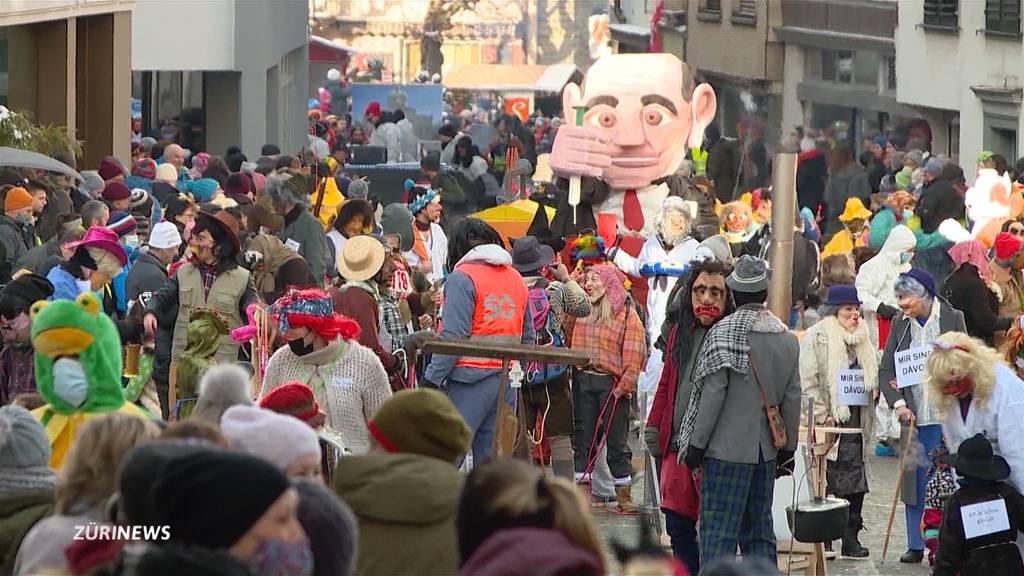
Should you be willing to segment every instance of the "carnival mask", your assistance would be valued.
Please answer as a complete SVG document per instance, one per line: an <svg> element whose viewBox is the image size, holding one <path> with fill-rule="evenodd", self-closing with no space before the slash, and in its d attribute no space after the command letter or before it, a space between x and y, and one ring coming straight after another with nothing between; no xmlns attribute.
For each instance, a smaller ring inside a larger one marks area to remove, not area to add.
<svg viewBox="0 0 1024 576"><path fill-rule="evenodd" d="M969 375L965 375L958 379L952 380L946 383L941 387L944 394L955 397L959 397L966 393L970 393L973 389L973 381Z"/></svg>

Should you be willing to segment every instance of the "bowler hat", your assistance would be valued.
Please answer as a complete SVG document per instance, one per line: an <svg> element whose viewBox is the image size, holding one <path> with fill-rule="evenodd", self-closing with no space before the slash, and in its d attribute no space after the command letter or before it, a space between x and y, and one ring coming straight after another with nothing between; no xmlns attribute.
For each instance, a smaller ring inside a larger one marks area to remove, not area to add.
<svg viewBox="0 0 1024 576"><path fill-rule="evenodd" d="M827 297L825 304L829 306L856 305L861 305L858 295L856 287L852 285L838 285L828 288Z"/></svg>
<svg viewBox="0 0 1024 576"><path fill-rule="evenodd" d="M1007 461L1001 456L994 454L991 444L985 436L979 433L961 443L958 452L954 455L946 455L941 460L955 468L961 476L977 478L985 480L998 481L1006 479L1010 473L1010 467Z"/></svg>
<svg viewBox="0 0 1024 576"><path fill-rule="evenodd" d="M537 271L543 266L551 263L554 258L554 251L550 246L540 243L536 237L530 236L525 236L512 241L512 267L521 273L528 273Z"/></svg>
<svg viewBox="0 0 1024 576"><path fill-rule="evenodd" d="M727 286L735 292L746 293L754 293L763 291L768 289L770 276L766 261L749 255L744 255L737 261L733 270L726 280Z"/></svg>

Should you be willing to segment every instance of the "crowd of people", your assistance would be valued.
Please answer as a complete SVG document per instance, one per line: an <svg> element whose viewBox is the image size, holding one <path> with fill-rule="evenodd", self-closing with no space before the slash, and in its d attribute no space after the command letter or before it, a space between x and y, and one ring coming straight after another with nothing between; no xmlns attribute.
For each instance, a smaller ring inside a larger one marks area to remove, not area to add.
<svg viewBox="0 0 1024 576"><path fill-rule="evenodd" d="M713 574L741 553L749 574L777 562L772 506L775 480L793 473L803 397L812 398L816 424L858 431L836 437L826 471L827 491L850 502L840 553L848 558L870 557L860 541L870 455L917 454L904 478L908 547L902 563L932 562L938 574L1024 569L1013 542L1024 517L1024 432L1019 414L1024 401L1024 197L1004 159L982 152L973 188L953 161L929 153L927 141L879 134L855 146L806 133L799 142L791 311L781 319L766 307L772 275L770 162L757 130L745 126L738 141L723 139L714 125L675 174L689 184L666 197L637 253L627 248L632 223L567 234L540 217L523 237L509 238L471 212L499 201L511 175L529 176L554 139L560 122L501 116L485 151L472 144L472 117L456 115L437 132L443 149L420 158L403 115L372 102L358 121L311 110L309 144L294 157L267 143L253 163L235 146L220 156L140 137L129 166L110 156L80 178L13 166L0 169L0 526L0 569L17 574L604 574L610 566L589 509L637 515L634 487L644 466L629 439L640 423L645 448L655 459L671 556L648 546L619 560L643 557L668 573ZM351 145L382 145L388 162L419 162L422 174L398 191L381 191L347 172ZM588 360L581 366L502 361L493 351L519 344L570 349ZM1008 528L971 535L956 510L994 499L1004 500ZM416 352L430 335L472 342L485 357ZM843 374L863 384L860 396L839 390ZM74 157L56 158L76 170Z"/></svg>

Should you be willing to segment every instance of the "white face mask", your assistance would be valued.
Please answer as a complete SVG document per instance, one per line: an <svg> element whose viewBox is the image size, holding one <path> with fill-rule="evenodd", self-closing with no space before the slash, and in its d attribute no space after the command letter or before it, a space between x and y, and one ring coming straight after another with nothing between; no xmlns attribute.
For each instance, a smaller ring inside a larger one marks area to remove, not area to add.
<svg viewBox="0 0 1024 576"><path fill-rule="evenodd" d="M136 235L126 235L124 238L124 243L128 246L133 248L137 248L139 244L139 237Z"/></svg>
<svg viewBox="0 0 1024 576"><path fill-rule="evenodd" d="M79 361L71 358L60 358L54 363L52 371L54 392L62 400L75 407L81 406L86 400L88 393L88 383L83 369Z"/></svg>

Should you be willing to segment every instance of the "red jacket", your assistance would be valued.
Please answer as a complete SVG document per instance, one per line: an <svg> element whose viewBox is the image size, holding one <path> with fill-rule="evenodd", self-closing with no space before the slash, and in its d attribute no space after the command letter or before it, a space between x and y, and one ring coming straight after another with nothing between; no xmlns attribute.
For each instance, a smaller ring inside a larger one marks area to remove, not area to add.
<svg viewBox="0 0 1024 576"><path fill-rule="evenodd" d="M670 352L666 352L663 370L646 426L658 429L658 445L663 456L659 477L659 482L662 498L661 507L687 517L695 519L699 517L699 477L695 479L690 469L681 461L677 463L677 452L668 452L668 445L673 431L673 413L677 389L679 365ZM671 331L665 350L672 351L678 330L678 324Z"/></svg>

